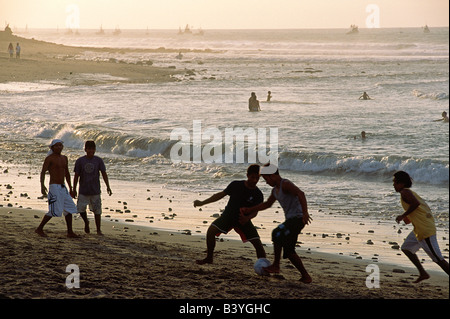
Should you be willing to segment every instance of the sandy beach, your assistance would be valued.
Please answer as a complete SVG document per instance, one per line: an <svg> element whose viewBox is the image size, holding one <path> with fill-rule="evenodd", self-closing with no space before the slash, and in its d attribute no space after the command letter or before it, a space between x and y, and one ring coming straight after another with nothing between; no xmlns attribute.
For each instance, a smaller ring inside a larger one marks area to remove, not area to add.
<svg viewBox="0 0 450 319"><path fill-rule="evenodd" d="M279 299L379 299L448 299L448 277L444 274L433 274L431 279L419 284L413 284L413 274L410 270L403 273L393 272L393 266L380 264L380 288L367 289L366 284L366 262L337 257L320 253L299 251L313 278L313 283L308 285L300 282L298 272L285 261L280 274L267 277L255 274L253 270L254 252L251 246L228 240L217 244L216 264L199 266L193 261L205 253L205 238L173 232L156 231L145 227L139 227L103 220L104 236L84 233L82 219L74 219L74 230L82 237L78 239L67 239L64 220L53 218L47 227L48 238L39 237L34 231L43 215L43 211L4 208L0 209L1 264L0 271L1 278L0 298L54 298L58 299L73 298L215 299ZM80 288L68 289L65 284L67 276L66 267L71 264L79 265L80 273Z"/></svg>
<svg viewBox="0 0 450 319"><path fill-rule="evenodd" d="M252 246L224 236L217 240L215 264L198 266L195 261L205 255L205 236L195 234L185 230L166 231L136 224L131 221L120 222L104 213L102 220L103 237L95 233L93 215L89 213L91 234L84 233L84 223L78 215L74 219L74 231L82 237L74 240L67 238L64 218L54 218L46 225L47 238L40 237L34 231L46 210L32 209L17 202L26 203L26 196L36 196L32 192L25 194L17 185L1 184L0 189L0 242L1 265L0 270L0 298L29 299L75 299L79 298L158 299L293 299L447 299L449 294L447 274L430 270L431 278L418 284L412 283L417 275L416 270L378 262L380 287L369 289L365 281L371 272L365 268L373 263L365 259L358 259L301 248L297 249L313 279L313 284L304 284L299 281L299 273L284 259L280 275L258 276L253 269L255 254ZM66 266L76 264L80 272L80 288L67 289L66 284ZM184 207L177 207L177 200L170 203L174 211L180 211ZM268 259L273 260L272 247L267 244ZM161 190L161 194L174 194L168 190Z"/></svg>
<svg viewBox="0 0 450 319"><path fill-rule="evenodd" d="M108 61L91 61L74 58L86 51L105 52L115 52L128 51L124 49L73 47L50 43L33 39L28 39L16 36L5 36L0 34L0 47L5 49L0 51L0 83L11 82L33 82L37 81L56 82L67 85L92 85L100 83L116 82L129 83L151 83L176 80L171 76L187 71L152 66L151 60L141 64L126 63L115 59ZM6 49L10 43L20 43L22 52L20 60L15 58L10 59ZM156 49L151 51L159 51Z"/></svg>

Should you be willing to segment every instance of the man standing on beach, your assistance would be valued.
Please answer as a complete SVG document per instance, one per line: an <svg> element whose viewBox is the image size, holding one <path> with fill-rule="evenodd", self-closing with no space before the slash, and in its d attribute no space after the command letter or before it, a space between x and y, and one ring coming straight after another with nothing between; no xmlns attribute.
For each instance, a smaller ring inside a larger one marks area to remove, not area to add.
<svg viewBox="0 0 450 319"><path fill-rule="evenodd" d="M48 196L48 202L49 210L44 216L39 226L35 231L38 234L43 237L47 237L47 234L43 230L44 227L52 217L60 217L64 214L67 226L67 237L72 238L78 238L79 236L74 233L72 229L72 214L77 214L77 208L71 197L73 194L68 167L68 158L61 154L63 147L63 141L58 139L54 139L49 146L51 149L44 161L40 177L41 189L42 196L47 196L47 189L44 184L46 171L49 171L50 177ZM64 184L64 178L69 186L69 192Z"/></svg>
<svg viewBox="0 0 450 319"><path fill-rule="evenodd" d="M102 159L95 155L96 149L96 145L94 141L86 141L85 146L86 155L81 157L76 160L74 171L74 198L78 197L76 189L79 180L80 184L77 206L80 215L85 223L85 232L90 233L89 223L86 210L88 205L94 214L95 221L98 235L102 235L101 228L101 219L102 207L100 183L99 179L100 171L107 188L107 193L111 196L112 192L110 187L105 165Z"/></svg>
<svg viewBox="0 0 450 319"><path fill-rule="evenodd" d="M204 201L194 200L194 207L202 206L219 200L228 195L230 196L228 203L221 216L214 221L210 226L207 232L207 255L205 259L197 260L197 264L213 263L213 254L215 247L216 241L215 237L222 233L227 234L232 228L240 235L243 242L251 241L256 250L257 258L266 258L265 252L258 233L255 227L252 223L250 219L256 216L256 211L253 216L249 215L246 221L241 223L239 219L241 207L250 207L263 202L263 194L256 185L259 180L259 165L253 164L248 167L247 172L247 180L238 181L234 181L229 184L225 190L217 193Z"/></svg>

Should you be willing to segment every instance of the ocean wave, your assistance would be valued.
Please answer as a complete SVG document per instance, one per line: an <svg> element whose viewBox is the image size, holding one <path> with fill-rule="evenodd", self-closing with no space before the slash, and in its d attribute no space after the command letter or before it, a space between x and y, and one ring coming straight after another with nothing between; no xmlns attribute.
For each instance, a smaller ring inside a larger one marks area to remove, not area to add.
<svg viewBox="0 0 450 319"><path fill-rule="evenodd" d="M395 171L402 170L407 171L415 181L428 184L439 185L449 185L449 163L444 161L396 156L361 156L350 154L346 155L324 152L296 151L282 148L278 153L278 164L281 170L301 173L342 175L347 174L370 178L378 177L389 179ZM107 154L125 156L136 159L141 163L156 163L166 165L180 165L171 159L174 144L180 143L176 149L181 150L184 144L190 152L188 162L193 163L194 145L171 139L136 135L132 133L118 132L110 128L89 125L53 124L48 124L35 132L35 137L48 139L59 138L63 140L66 147L77 149L83 149L85 140L95 140L97 147L97 151ZM249 154L256 154L255 158L257 162L266 162L272 158L272 154L264 149L259 150L257 145L246 142L242 145L235 144L231 147L220 142L215 146L221 151L221 155L214 163L221 166L252 163L253 159L249 161ZM203 157L205 149L209 150L204 142L202 146L202 158L199 164L206 163ZM227 150L232 152L232 162L225 161ZM238 158L238 151L242 152L243 156ZM262 150L265 158L259 156ZM187 161L182 160L181 165Z"/></svg>
<svg viewBox="0 0 450 319"><path fill-rule="evenodd" d="M396 156L369 156L337 155L330 153L322 153L296 152L289 151L280 153L279 164L280 169L297 172L314 173L347 174L361 175L369 177L376 177L389 178L395 171L402 170L408 172L415 181L435 185L448 185L449 179L449 164L444 162L434 161L426 159L403 158Z"/></svg>
<svg viewBox="0 0 450 319"><path fill-rule="evenodd" d="M413 95L419 98L427 99L440 100L444 100L449 99L449 94L445 92L439 92L425 93L418 90L413 90Z"/></svg>
<svg viewBox="0 0 450 319"><path fill-rule="evenodd" d="M162 155L168 158L171 146L176 142L170 140L141 136L120 132L104 127L84 125L60 124L46 124L34 133L34 137L47 139L49 140L57 138L63 140L65 147L77 149L82 149L86 140L94 140L96 143L97 151L101 152L138 158L150 157L154 155Z"/></svg>

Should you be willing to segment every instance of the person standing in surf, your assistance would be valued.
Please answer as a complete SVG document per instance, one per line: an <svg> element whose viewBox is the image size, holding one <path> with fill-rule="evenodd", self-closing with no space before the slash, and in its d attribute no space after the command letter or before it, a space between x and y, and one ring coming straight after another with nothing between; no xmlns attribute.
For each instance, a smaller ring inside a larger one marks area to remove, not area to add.
<svg viewBox="0 0 450 319"><path fill-rule="evenodd" d="M412 180L408 173L403 171L399 171L394 174L393 182L394 190L402 195L400 199L402 207L405 211L403 214L396 217L396 222L399 223L403 220L406 223L412 223L414 227L413 231L408 235L401 247L402 251L411 261L415 265L419 272L419 276L413 283L417 283L423 280L429 279L430 275L426 272L419 259L416 253L421 247L432 260L436 263L449 275L449 263L443 257L440 251L437 240L435 222L430 208L422 198L409 188L412 186Z"/></svg>
<svg viewBox="0 0 450 319"><path fill-rule="evenodd" d="M249 99L249 111L253 112L260 111L261 111L260 107L259 100L257 100L257 97L254 91L253 93L252 91L251 96Z"/></svg>

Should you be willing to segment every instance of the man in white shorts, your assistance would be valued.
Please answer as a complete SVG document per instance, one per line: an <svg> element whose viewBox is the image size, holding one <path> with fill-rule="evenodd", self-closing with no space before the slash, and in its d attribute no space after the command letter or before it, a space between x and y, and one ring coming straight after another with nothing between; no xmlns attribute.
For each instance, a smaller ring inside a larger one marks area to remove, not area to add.
<svg viewBox="0 0 450 319"><path fill-rule="evenodd" d="M421 247L435 263L436 263L449 275L449 263L443 257L440 251L436 237L436 231L435 222L430 208L424 200L416 193L409 188L412 186L412 181L409 175L403 171L399 171L394 174L393 185L396 192L400 193L401 197L401 205L405 211L403 214L396 217L396 222L399 223L403 220L406 223L412 223L414 227L413 231L406 238L401 248L405 254L417 268L419 272L419 277L414 283L430 278L430 276L423 267L416 253Z"/></svg>
<svg viewBox="0 0 450 319"><path fill-rule="evenodd" d="M107 192L111 197L112 193L109 184L109 182L104 162L100 157L95 156L96 146L94 141L86 141L85 146L86 155L77 159L74 170L74 196L77 197L76 188L79 180L80 182L79 193L78 197L77 206L78 211L85 222L85 232L90 233L89 223L86 210L88 205L94 214L95 221L98 235L102 235L101 228L101 218L102 208L100 183L99 179L100 171L107 188Z"/></svg>
<svg viewBox="0 0 450 319"><path fill-rule="evenodd" d="M49 211L44 216L39 226L35 231L38 234L43 237L47 237L47 234L43 230L44 227L49 220L53 217L58 217L65 216L67 227L67 236L71 238L78 238L79 236L74 233L72 229L72 214L76 214L77 212L76 206L71 197L72 189L68 167L68 161L67 157L61 154L63 147L63 141L56 139L49 144L50 150L44 161L40 177L41 187L41 193L48 198ZM49 171L50 177L48 196L47 193L47 189L45 186L45 175L47 171ZM69 191L64 184L65 179L69 187Z"/></svg>

